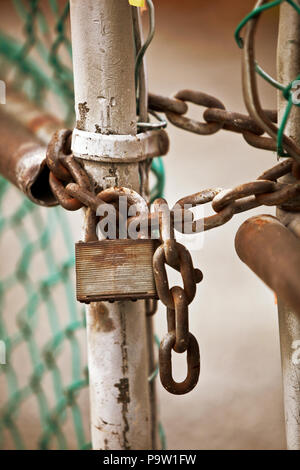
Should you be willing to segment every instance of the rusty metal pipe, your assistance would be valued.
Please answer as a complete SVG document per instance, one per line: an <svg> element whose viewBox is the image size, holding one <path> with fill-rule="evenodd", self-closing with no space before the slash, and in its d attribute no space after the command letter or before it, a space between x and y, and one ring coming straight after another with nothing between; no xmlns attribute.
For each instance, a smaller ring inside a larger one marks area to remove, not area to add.
<svg viewBox="0 0 300 470"><path fill-rule="evenodd" d="M56 131L64 127L62 120L58 119L54 114L50 114L30 100L23 94L8 87L7 90L6 100L7 104L1 107L1 112L3 111L13 117L15 121L20 124L43 143L47 146Z"/></svg>
<svg viewBox="0 0 300 470"><path fill-rule="evenodd" d="M63 126L62 122L53 115L47 113L20 93L7 88L7 104L0 107L0 174L18 188L30 199L37 204L45 206L52 206L57 205L57 201L53 195L49 185L49 171L46 165L46 148L54 133Z"/></svg>
<svg viewBox="0 0 300 470"><path fill-rule="evenodd" d="M235 246L237 253L241 260L251 268L279 297L283 299L300 315L300 291L299 287L300 273L300 240L273 216L267 215L261 215L252 217L242 224L237 233L235 239Z"/></svg>
<svg viewBox="0 0 300 470"><path fill-rule="evenodd" d="M39 138L18 121L8 112L2 108L0 114L0 174L19 189L30 199L37 204L47 206L52 206L57 204L49 185L49 171L46 165L46 148ZM9 111L9 102L6 107Z"/></svg>

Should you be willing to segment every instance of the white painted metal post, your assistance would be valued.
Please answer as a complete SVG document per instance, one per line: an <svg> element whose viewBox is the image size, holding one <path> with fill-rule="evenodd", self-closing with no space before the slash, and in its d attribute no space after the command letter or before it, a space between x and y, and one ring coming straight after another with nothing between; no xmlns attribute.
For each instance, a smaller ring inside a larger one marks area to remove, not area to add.
<svg viewBox="0 0 300 470"><path fill-rule="evenodd" d="M300 450L300 320L299 316L279 299L278 306L283 377L284 399L287 445L288 449L293 450ZM283 2L280 7L279 37L278 40L278 80L286 86L300 74L300 15L287 2ZM300 142L300 107L293 106L292 110L285 130L286 134L292 137L299 146ZM279 97L279 121L280 123L287 103L280 92ZM277 215L284 222L287 214L282 210L278 210ZM294 222L299 217L295 214Z"/></svg>
<svg viewBox="0 0 300 470"><path fill-rule="evenodd" d="M89 361L92 443L94 449L111 449L115 450L134 449L151 449L150 406L148 376L148 358L146 342L146 323L144 302L140 301L135 303L122 301L113 303L93 303L87 310L88 351ZM132 16L128 0L71 0L71 19L77 127L84 131L106 134L136 135L137 130L134 73L134 50ZM96 156L94 160L82 160L86 170L98 188L113 186L125 186L140 192L139 172L138 163L125 164L97 162Z"/></svg>

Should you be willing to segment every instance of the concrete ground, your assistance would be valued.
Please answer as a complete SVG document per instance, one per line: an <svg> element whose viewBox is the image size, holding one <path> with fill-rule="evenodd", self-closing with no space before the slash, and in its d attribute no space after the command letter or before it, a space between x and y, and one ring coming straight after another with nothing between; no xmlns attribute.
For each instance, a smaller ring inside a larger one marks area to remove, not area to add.
<svg viewBox="0 0 300 470"><path fill-rule="evenodd" d="M203 271L204 279L198 288L197 296L190 308L190 329L199 340L202 360L201 378L197 387L187 396L174 396L167 393L158 382L161 418L167 435L169 449L283 449L285 445L277 314L273 294L238 258L234 249L234 236L241 223L253 214L274 212L265 208L237 216L225 226L208 232L193 252L194 264ZM240 52L233 39L234 28L253 5L252 1L219 0L214 2L191 0L183 2L160 0L155 2L157 9L157 33L147 56L150 88L153 92L169 95L180 89L189 88L215 95L231 110L243 112L240 73ZM262 171L276 163L275 155L248 146L241 136L223 131L209 137L190 134L169 125L171 147L169 155L164 158L167 178L166 197L171 205L185 195L212 187L228 187L257 178ZM270 12L262 23L258 38L258 57L268 72L274 73L276 53L276 16ZM160 307L156 319L156 332L161 338L166 331L166 317L164 308ZM276 94L262 83L262 94L266 108L276 107ZM185 374L185 357L175 357L175 376L178 380ZM76 240L80 237L79 214L69 216ZM201 109L190 106L191 116L201 119ZM28 429L34 428L34 412L27 414ZM209 207L204 207L205 216L209 213ZM172 273L176 282L178 277Z"/></svg>

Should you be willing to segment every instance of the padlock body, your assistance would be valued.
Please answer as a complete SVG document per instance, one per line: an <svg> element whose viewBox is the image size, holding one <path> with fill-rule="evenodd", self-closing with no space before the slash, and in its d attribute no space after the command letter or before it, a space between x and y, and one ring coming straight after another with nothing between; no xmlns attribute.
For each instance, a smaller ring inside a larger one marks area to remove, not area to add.
<svg viewBox="0 0 300 470"><path fill-rule="evenodd" d="M76 280L77 300L84 303L103 301L134 300L143 299L158 299L154 279L152 262L154 253L159 244L159 240L141 240L121 239L119 240L106 240L91 242L79 242L75 244L76 264Z"/></svg>

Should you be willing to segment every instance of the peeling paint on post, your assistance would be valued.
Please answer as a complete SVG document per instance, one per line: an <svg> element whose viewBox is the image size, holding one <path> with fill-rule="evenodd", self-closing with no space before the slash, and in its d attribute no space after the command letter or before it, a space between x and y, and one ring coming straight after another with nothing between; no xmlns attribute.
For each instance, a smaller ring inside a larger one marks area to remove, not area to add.
<svg viewBox="0 0 300 470"><path fill-rule="evenodd" d="M151 449L150 406L148 376L148 358L146 340L146 321L143 301L132 302L120 301L112 304L106 303L93 303L87 309L87 333L91 406L91 425L93 448L106 450ZM120 135L135 135L137 131L134 74L134 51L131 9L127 0L70 0L75 92L75 102L77 125L82 131ZM138 163L109 163L100 162L96 160L82 160L85 168L98 188L116 185L128 187L139 192L140 188Z"/></svg>

